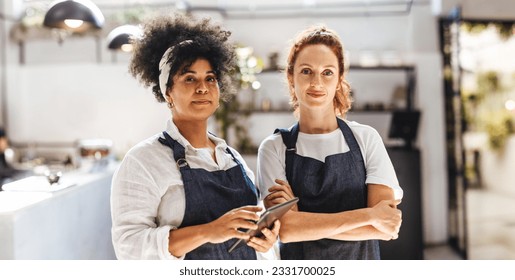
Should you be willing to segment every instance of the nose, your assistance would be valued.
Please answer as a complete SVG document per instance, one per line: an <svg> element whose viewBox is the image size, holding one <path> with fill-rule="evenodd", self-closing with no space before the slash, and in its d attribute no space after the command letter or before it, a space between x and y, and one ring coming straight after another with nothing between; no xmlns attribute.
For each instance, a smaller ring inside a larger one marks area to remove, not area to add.
<svg viewBox="0 0 515 280"><path fill-rule="evenodd" d="M196 93L199 94L206 94L208 91L208 89L203 81L200 81L196 89Z"/></svg>
<svg viewBox="0 0 515 280"><path fill-rule="evenodd" d="M311 79L310 84L312 87L316 87L320 85L321 85L321 79L320 75L313 75L313 77Z"/></svg>

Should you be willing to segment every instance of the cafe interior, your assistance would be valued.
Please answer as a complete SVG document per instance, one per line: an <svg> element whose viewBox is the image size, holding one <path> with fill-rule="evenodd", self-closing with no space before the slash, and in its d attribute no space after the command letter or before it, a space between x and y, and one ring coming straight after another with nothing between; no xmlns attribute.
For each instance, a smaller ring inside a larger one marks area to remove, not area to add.
<svg viewBox="0 0 515 280"><path fill-rule="evenodd" d="M403 220L398 239L380 243L382 260L515 260L515 66L515 2L510 0L281 0L58 0L3 0L0 7L0 260L116 260L111 237L110 193L112 177L127 151L141 141L163 130L170 115L169 109L154 99L149 88L142 87L128 72L132 48L130 38L141 36L141 24L146 18L165 13L178 12L197 18L208 17L231 31L236 50L238 67L234 74L239 89L209 122L209 130L220 136L241 153L249 167L255 172L259 143L278 128L290 127L296 120L290 106L284 71L289 39L309 25L323 23L340 35L345 47L346 77L351 86L352 108L344 118L375 127L385 144L404 194L401 205Z"/></svg>

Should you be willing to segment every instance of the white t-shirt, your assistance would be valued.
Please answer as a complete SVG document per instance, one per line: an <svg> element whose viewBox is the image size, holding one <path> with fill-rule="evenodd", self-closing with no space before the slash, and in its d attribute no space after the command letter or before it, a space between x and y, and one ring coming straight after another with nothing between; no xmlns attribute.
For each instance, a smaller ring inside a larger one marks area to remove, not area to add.
<svg viewBox="0 0 515 280"><path fill-rule="evenodd" d="M367 125L360 124L356 122L345 120L354 134L364 159L364 163L366 170L366 184L381 184L392 188L396 199L401 199L403 196L403 191L399 185L396 174L381 137L375 129ZM285 155L286 147L284 144L280 133L276 133L267 137L261 144L258 151L257 172L257 182L262 198L269 194L268 188L276 184L274 179L280 179L286 181L285 160ZM338 128L330 133L322 134L308 134L300 132L296 143L297 153L302 156L316 159L325 163L325 158L330 155L347 152L350 150L341 130Z"/></svg>
<svg viewBox="0 0 515 280"><path fill-rule="evenodd" d="M168 259L173 260L185 258L176 258L168 252L169 230L179 227L182 222L185 211L185 193L180 171L173 157L172 150L158 141L163 133L159 133L136 145L127 153L113 177L111 198L112 228L112 235L115 252L118 259ZM227 170L237 165L231 156L226 151L227 145L224 140L209 134L209 138L216 144L215 151L217 162L214 161L209 150L205 149L196 149L180 134L176 126L169 119L166 130L169 135L185 147L186 158L191 168L202 168L209 171ZM254 175L238 152L230 148L234 155L244 167L249 178L254 182ZM257 252L258 259L277 259L276 250L270 250L265 254Z"/></svg>

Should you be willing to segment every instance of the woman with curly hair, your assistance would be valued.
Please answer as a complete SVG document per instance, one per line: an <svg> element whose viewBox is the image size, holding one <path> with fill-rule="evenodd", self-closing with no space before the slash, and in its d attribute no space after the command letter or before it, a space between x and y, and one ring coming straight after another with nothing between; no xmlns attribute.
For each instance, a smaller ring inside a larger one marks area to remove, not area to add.
<svg viewBox="0 0 515 280"><path fill-rule="evenodd" d="M277 220L272 229L262 229L263 237L251 237L244 231L257 228L255 223L262 208L258 206L258 192L253 182L254 176L238 152L227 145L225 141L207 132L208 120L219 106L220 93L231 89L229 75L234 66L234 47L228 40L230 33L206 19L199 21L179 15L162 16L148 22L145 26L142 38L134 41L135 47L130 66L130 73L144 85L151 88L157 101L166 103L172 114L165 130L138 144L127 153L113 178L111 203L113 224L112 228L113 242L117 258L122 259L267 259L275 257L274 250L270 250L277 239L280 224ZM247 244L229 253L228 248L238 239L245 239Z"/></svg>
<svg viewBox="0 0 515 280"><path fill-rule="evenodd" d="M352 103L349 96L350 86L345 79L343 46L338 35L324 26L314 26L302 31L294 41L288 57L286 73L290 94L290 98L298 123L287 129L278 130L262 142L258 151L257 181L266 207L277 204L296 196L300 199L296 207L281 218L282 225L280 231L281 259L376 259L380 257L378 240L396 240L401 223L401 212L396 207L402 195L395 172L384 145L377 131L369 126L345 120L345 115Z"/></svg>

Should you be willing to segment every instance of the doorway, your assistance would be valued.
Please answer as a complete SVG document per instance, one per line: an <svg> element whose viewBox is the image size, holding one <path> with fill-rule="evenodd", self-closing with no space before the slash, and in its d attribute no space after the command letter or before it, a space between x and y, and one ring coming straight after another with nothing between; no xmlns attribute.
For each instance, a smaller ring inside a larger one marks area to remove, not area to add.
<svg viewBox="0 0 515 280"><path fill-rule="evenodd" d="M511 62L515 61L515 21L504 21L469 19L460 18L456 12L453 17L440 20L441 48L444 59L444 80L445 90L448 166L449 181L450 243L465 259L491 260L498 259L515 259L515 183L515 139L515 65Z"/></svg>

